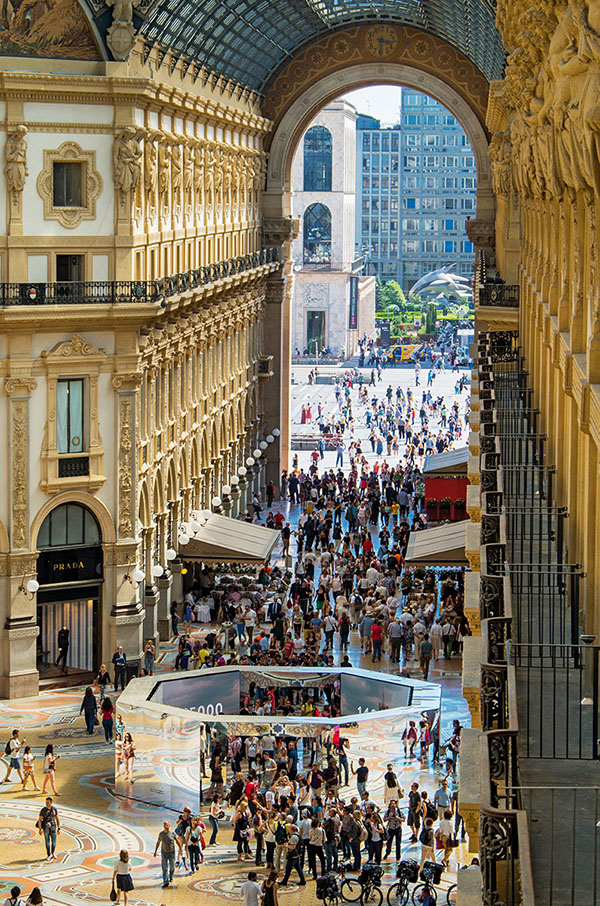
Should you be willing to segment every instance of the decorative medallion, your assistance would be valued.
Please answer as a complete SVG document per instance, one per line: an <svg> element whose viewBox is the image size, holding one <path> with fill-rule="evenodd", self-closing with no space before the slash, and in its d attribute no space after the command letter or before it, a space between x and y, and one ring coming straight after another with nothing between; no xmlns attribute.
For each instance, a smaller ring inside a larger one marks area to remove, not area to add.
<svg viewBox="0 0 600 906"><path fill-rule="evenodd" d="M391 56L396 50L398 46L398 33L392 25L374 25L366 31L364 40L367 51L375 58L386 58Z"/></svg>

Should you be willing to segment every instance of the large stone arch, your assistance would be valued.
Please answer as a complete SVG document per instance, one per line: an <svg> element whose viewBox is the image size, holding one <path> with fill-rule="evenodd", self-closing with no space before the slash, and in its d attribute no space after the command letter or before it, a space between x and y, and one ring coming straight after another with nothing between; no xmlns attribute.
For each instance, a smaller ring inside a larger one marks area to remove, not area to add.
<svg viewBox="0 0 600 906"><path fill-rule="evenodd" d="M429 94L450 110L464 128L473 149L477 170L477 219L493 221L495 207L488 150L488 135L479 103L470 102L454 84L412 63L388 63L384 65L365 61L310 81L302 92L290 97L290 104L280 117L271 139L266 187L263 197L263 215L268 218L290 217L292 212L291 177L293 157L303 133L316 114L332 100L355 89L375 84L395 84L414 88Z"/></svg>
<svg viewBox="0 0 600 906"><path fill-rule="evenodd" d="M488 153L488 134L485 123L489 86L487 80L467 57L447 42L435 36L411 27L392 25L398 34L397 50L389 60L376 62L365 41L371 25L363 25L337 31L308 46L291 60L272 81L263 103L263 112L272 119L274 126L268 145L269 155L266 184L262 200L266 236L291 238L286 226L292 214L292 162L300 139L314 116L334 99L355 89L375 84L394 84L410 87L429 94L450 110L464 128L472 147L477 169L476 219L493 229L495 204ZM280 456L282 467L288 466L290 435L291 328L291 241L284 242L286 286L284 290L281 337L273 340L272 352L279 378L273 380L267 390L268 394L277 394L281 416ZM272 401L269 408L274 409L277 404Z"/></svg>

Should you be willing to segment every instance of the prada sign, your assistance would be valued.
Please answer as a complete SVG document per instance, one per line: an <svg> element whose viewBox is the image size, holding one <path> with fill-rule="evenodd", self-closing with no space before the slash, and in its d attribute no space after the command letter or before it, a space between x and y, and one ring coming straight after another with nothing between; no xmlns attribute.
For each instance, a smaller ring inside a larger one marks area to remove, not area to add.
<svg viewBox="0 0 600 906"><path fill-rule="evenodd" d="M37 572L37 578L41 586L47 585L101 580L103 571L102 549L99 545L94 547L52 548L44 550L38 555Z"/></svg>

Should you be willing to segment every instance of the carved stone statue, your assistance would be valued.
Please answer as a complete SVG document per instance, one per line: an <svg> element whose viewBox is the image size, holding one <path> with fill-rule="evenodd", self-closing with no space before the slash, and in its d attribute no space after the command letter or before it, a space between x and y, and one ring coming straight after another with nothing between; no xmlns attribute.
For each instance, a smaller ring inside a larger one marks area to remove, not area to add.
<svg viewBox="0 0 600 906"><path fill-rule="evenodd" d="M107 4L113 6L113 21L107 33L107 42L116 60L126 60L134 45L136 32L133 23L133 12L134 4L133 0L106 0Z"/></svg>
<svg viewBox="0 0 600 906"><path fill-rule="evenodd" d="M114 180L116 188L125 195L130 192L135 192L139 183L142 157L143 153L140 143L144 135L144 131L134 126L127 126L119 132L115 138L113 149Z"/></svg>
<svg viewBox="0 0 600 906"><path fill-rule="evenodd" d="M27 143L24 137L27 133L27 128L23 125L17 125L12 132L8 132L5 148L5 169L7 192L12 193L23 191L28 173L27 166Z"/></svg>
<svg viewBox="0 0 600 906"><path fill-rule="evenodd" d="M183 182L185 206L187 211L191 213L193 205L194 189L194 150L190 139L184 144L183 151Z"/></svg>
<svg viewBox="0 0 600 906"><path fill-rule="evenodd" d="M165 208L168 204L169 190L171 182L171 170L170 166L171 162L171 149L169 145L162 141L158 147L158 190L161 203Z"/></svg>
<svg viewBox="0 0 600 906"><path fill-rule="evenodd" d="M202 141L197 141L194 145L194 187L196 203L196 210L199 215L202 215L204 208L204 180L205 176L204 167L204 145Z"/></svg>

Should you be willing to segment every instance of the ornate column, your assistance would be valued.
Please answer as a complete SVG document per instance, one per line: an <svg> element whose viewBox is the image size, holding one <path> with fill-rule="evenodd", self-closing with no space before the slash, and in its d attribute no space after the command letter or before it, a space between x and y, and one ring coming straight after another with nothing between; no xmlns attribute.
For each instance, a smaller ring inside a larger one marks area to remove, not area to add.
<svg viewBox="0 0 600 906"><path fill-rule="evenodd" d="M3 560L0 576L5 576L4 588L5 596L0 602L0 615L3 627L1 660L0 695L11 698L29 695L38 689L38 674L36 666L36 640L39 633L37 622L37 606L35 596L21 590L29 580L37 577L37 558L35 550L30 550L29 521L30 481L29 466L29 412L30 394L38 387L35 379L28 375L16 375L5 378L4 389L9 399L8 441L7 445L9 470L5 478L10 488L10 521L9 526L10 552Z"/></svg>
<svg viewBox="0 0 600 906"><path fill-rule="evenodd" d="M139 544L137 524L137 496L136 492L137 474L136 452L137 448L137 397L143 374L135 372L124 374L115 374L111 383L116 392L115 398L118 417L118 434L119 440L118 457L117 502L117 548L123 546L126 551L131 549L132 543ZM138 598L137 591L125 578L129 566L117 552L115 556L114 574L112 582L106 581L104 595L112 595L112 600L106 600L104 605L110 605L109 630L109 645L107 651L114 651L119 644L123 645L130 662L141 658L143 647L143 626L145 614L142 603Z"/></svg>
<svg viewBox="0 0 600 906"><path fill-rule="evenodd" d="M293 280L291 245L299 230L299 222L288 218L264 218L263 223L263 242L266 247L276 246L281 247L282 266L267 278L265 322L270 326L265 336L263 354L272 357L272 369L276 377L266 383L263 394L263 412L267 424L281 426L281 434L277 448L273 450L267 478L278 482L281 468L288 466L290 437L291 333L291 315Z"/></svg>

